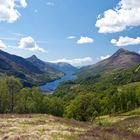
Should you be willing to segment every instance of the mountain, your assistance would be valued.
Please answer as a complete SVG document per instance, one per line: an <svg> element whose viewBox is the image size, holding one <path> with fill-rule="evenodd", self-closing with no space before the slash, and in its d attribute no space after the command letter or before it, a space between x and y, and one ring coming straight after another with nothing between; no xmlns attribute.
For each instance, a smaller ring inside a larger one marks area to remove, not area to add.
<svg viewBox="0 0 140 140"><path fill-rule="evenodd" d="M28 61L37 67L41 69L40 70L44 71L44 72L48 71L47 72L51 74L51 73L58 74L64 74L62 72L57 69L53 68L50 63L46 62L43 61L38 58L34 55L30 56L32 57L27 58Z"/></svg>
<svg viewBox="0 0 140 140"><path fill-rule="evenodd" d="M132 52L129 51L121 48L122 49L120 49L110 57L104 60L99 62L96 64L86 67L80 69L78 73L81 75L90 75L90 74L92 75L105 74L116 71L117 70L131 68L129 67L133 66L137 64L140 64L140 55L138 53Z"/></svg>
<svg viewBox="0 0 140 140"><path fill-rule="evenodd" d="M41 70L43 69L39 67L38 67L32 63L25 59L21 57L14 55L8 53L1 50L0 51L0 77L4 76L5 75L11 76L12 75L20 79L22 79L21 80L25 86L39 85L48 81L54 80L54 79L58 78L58 75L56 74L51 77L49 72Z"/></svg>
<svg viewBox="0 0 140 140"><path fill-rule="evenodd" d="M46 62L39 59L34 55L28 58L27 59L27 60L37 67L41 69L43 71L48 71L50 73L59 73L61 74L66 73L64 74L72 72L73 73L78 69L70 64L64 62L54 63Z"/></svg>
<svg viewBox="0 0 140 140"><path fill-rule="evenodd" d="M3 70L3 69L5 70L9 70L10 68L16 71L17 70L24 69L24 71L36 73L39 73L37 74L41 73L40 69L36 67L23 58L15 55L12 55L3 51L0 50L0 69Z"/></svg>
<svg viewBox="0 0 140 140"><path fill-rule="evenodd" d="M58 62L60 63L49 63L52 67L60 71L61 71L66 74L69 73L74 73L79 69L75 67L68 63L62 62Z"/></svg>
<svg viewBox="0 0 140 140"><path fill-rule="evenodd" d="M140 63L140 55L134 52L131 52L127 50L120 48L122 49L120 49L110 57L109 58L102 61L98 63L94 66L92 67L108 67L112 69L116 68L117 66L120 70L120 68L127 68L136 64Z"/></svg>

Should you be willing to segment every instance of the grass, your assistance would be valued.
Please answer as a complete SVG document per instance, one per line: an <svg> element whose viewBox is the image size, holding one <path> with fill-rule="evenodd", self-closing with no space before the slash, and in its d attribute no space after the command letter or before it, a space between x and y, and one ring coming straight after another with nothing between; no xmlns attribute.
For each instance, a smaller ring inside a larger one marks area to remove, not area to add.
<svg viewBox="0 0 140 140"><path fill-rule="evenodd" d="M93 123L91 124L92 123L79 122L74 120L70 120L49 115L33 114L29 115L0 115L0 140L140 140L140 108L135 109L135 110L124 113L114 116L109 116L109 115L97 117Z"/></svg>
<svg viewBox="0 0 140 140"><path fill-rule="evenodd" d="M78 135L84 132L85 132L88 127L86 123L78 122L73 120L69 120L52 116L50 115L0 115L0 139L3 140L27 140L46 140L44 139L53 140L71 140L75 139Z"/></svg>
<svg viewBox="0 0 140 140"><path fill-rule="evenodd" d="M122 115L127 116L136 115L140 115L140 108L137 108L133 110L125 113L122 113Z"/></svg>
<svg viewBox="0 0 140 140"><path fill-rule="evenodd" d="M86 131L86 133L82 134L80 134L79 138L76 139L79 140L140 140L140 108L137 108L137 109L124 113L117 115L113 116L111 115L100 116L95 119L93 123L94 123L94 127L93 127Z"/></svg>

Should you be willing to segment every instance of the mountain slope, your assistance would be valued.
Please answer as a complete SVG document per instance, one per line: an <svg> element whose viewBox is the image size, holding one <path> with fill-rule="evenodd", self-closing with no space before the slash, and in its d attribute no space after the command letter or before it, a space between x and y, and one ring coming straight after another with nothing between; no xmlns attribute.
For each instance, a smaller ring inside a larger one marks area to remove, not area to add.
<svg viewBox="0 0 140 140"><path fill-rule="evenodd" d="M48 81L52 80L56 78L55 75L52 79L47 71L44 71L27 60L21 57L7 53L1 50L0 51L0 74L1 76L8 75L8 76L12 75L20 79L22 79L21 80L25 86L40 85L38 84L46 83Z"/></svg>
<svg viewBox="0 0 140 140"><path fill-rule="evenodd" d="M58 76L62 76L64 74L62 72L52 67L51 64L50 64L39 59L34 55L26 59L28 60L28 61L37 67L42 71L47 72L51 74L53 74L57 76L58 74Z"/></svg>
<svg viewBox="0 0 140 140"><path fill-rule="evenodd" d="M131 52L127 50L123 49L120 49L110 57L104 60L99 62L96 64L86 67L80 69L79 74L82 75L93 75L104 74L112 72L116 70L125 69L130 68L130 67L140 63L140 55L134 52Z"/></svg>
<svg viewBox="0 0 140 140"><path fill-rule="evenodd" d="M118 69L123 68L127 68L136 64L140 63L140 55L134 52L131 52L127 50L123 49L120 49L110 57L109 58L102 61L96 64L94 67L108 67L113 69L114 68L120 68Z"/></svg>
<svg viewBox="0 0 140 140"><path fill-rule="evenodd" d="M41 70L40 69L36 67L32 64L23 58L15 55L12 55L3 51L0 50L0 62L1 66L0 64L0 69L7 69L12 68L13 70L20 69L18 70L23 69L28 72L39 73L37 74L41 73Z"/></svg>

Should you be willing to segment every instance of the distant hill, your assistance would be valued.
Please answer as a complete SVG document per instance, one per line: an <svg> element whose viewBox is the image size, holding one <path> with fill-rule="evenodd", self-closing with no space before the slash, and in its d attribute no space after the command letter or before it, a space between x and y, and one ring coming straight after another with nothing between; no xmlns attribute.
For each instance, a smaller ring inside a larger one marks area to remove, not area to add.
<svg viewBox="0 0 140 140"><path fill-rule="evenodd" d="M96 64L86 67L80 69L79 71L79 75L92 75L105 74L116 71L117 70L122 69L126 69L137 64L140 64L140 55L138 53L132 52L129 51L121 48L122 49L120 49L110 57L104 60L99 62Z"/></svg>
<svg viewBox="0 0 140 140"><path fill-rule="evenodd" d="M14 55L8 53L1 50L0 51L0 75L1 77L5 75L11 76L12 75L20 79L22 79L21 80L25 86L39 85L48 81L54 80L60 76L60 72L55 73L54 71L51 76L50 74L51 73L46 70L46 71L39 67L38 67L32 63L25 59L21 57Z"/></svg>
<svg viewBox="0 0 140 140"><path fill-rule="evenodd" d="M60 62L58 63L49 63L52 67L56 69L65 73L65 74L68 73L74 73L79 69L75 67L70 64L64 62Z"/></svg>

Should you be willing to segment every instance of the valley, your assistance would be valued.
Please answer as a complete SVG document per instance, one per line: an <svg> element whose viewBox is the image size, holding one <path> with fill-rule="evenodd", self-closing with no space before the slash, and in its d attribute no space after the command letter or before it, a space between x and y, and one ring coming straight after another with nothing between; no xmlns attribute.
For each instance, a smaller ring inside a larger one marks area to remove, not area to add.
<svg viewBox="0 0 140 140"><path fill-rule="evenodd" d="M44 85L40 86L41 90L44 91L45 94L49 93L53 94L51 93L55 93L54 92L61 83L68 81L75 80L77 77L75 73L76 73L77 70L78 72L78 68L75 67L67 63L61 63L63 62L55 64L51 63L47 63L49 64L55 69L56 69L64 73L64 74L65 75L60 78L51 82L47 83Z"/></svg>
<svg viewBox="0 0 140 140"><path fill-rule="evenodd" d="M61 77L61 78L51 82L47 83L44 85L40 86L41 90L45 92L46 93L51 93L52 94L62 82L64 82L74 80L76 79L76 74L75 76L73 72L68 72L66 73L65 74L65 75Z"/></svg>
<svg viewBox="0 0 140 140"><path fill-rule="evenodd" d="M65 75L65 73L73 73L78 69L67 63L61 63L55 64L47 62L45 62L39 59L34 55L26 59L15 55L10 54L1 50L0 51L0 77L10 76L14 76L18 78L22 81L23 85L29 87L42 85L48 82L51 82L56 80L59 79Z"/></svg>
<svg viewBox="0 0 140 140"><path fill-rule="evenodd" d="M0 140L140 140L140 0L112 0L108 1L102 0L0 0Z"/></svg>
<svg viewBox="0 0 140 140"><path fill-rule="evenodd" d="M118 140L122 139L131 140L140 140L140 134L139 128L140 120L140 68L140 55L134 52L129 51L122 49L120 49L108 58L95 64L85 67L79 69L67 63L56 63L45 62L39 59L35 56L32 56L26 60L22 58L26 63L39 70L40 74L45 78L42 74L51 72L52 75L58 74L62 75L57 80L53 79L50 83L49 81L38 89L38 85L31 87L25 85L21 77L9 75L1 77L0 84L0 125L0 136L1 140L21 140L32 139L67 140L90 140L94 139L101 140ZM19 56L13 56L17 58L14 63L22 64L19 60ZM11 55L5 54L11 57Z"/></svg>

